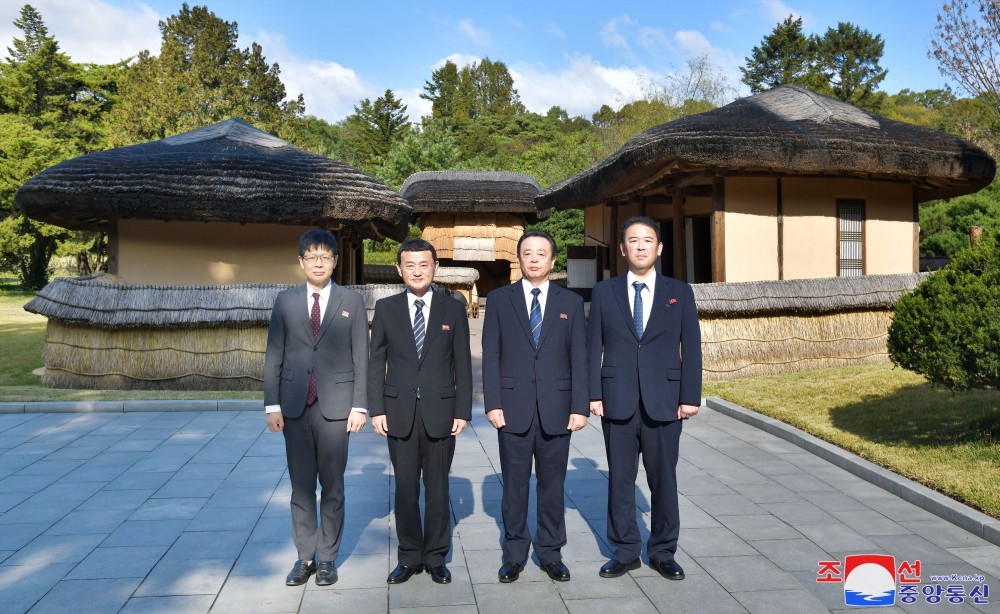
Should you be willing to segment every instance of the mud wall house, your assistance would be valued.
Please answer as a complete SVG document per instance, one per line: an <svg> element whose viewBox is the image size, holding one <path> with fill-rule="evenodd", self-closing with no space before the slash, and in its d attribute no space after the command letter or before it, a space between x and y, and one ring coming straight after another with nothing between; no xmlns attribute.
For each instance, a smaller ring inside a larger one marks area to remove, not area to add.
<svg viewBox="0 0 1000 614"><path fill-rule="evenodd" d="M416 173L407 178L401 189L401 196L412 206L414 217L422 230L422 237L434 245L442 267L470 267L479 271L478 294L484 296L493 289L521 279L517 259L517 242L527 225L545 217L547 213L536 210L534 200L540 191L540 185L531 177L520 173L476 171L431 171Z"/></svg>
<svg viewBox="0 0 1000 614"><path fill-rule="evenodd" d="M783 86L713 110L656 126L634 137L609 158L549 188L535 200L539 209L583 208L585 215L585 246L571 262L570 287L581 287L574 275L600 280L625 271L625 262L617 248L620 223L631 215L647 214L660 224L665 248L659 266L663 272L694 283L800 279L877 274L913 273L919 269L918 203L975 192L993 181L996 163L985 151L958 137L871 114L852 105L793 86Z"/></svg>
<svg viewBox="0 0 1000 614"><path fill-rule="evenodd" d="M595 282L628 270L618 248L620 223L631 215L649 215L659 224L665 246L657 267L665 274L694 283L702 329L706 379L888 361L885 342L895 300L919 281L919 203L974 192L992 182L997 164L985 151L959 138L944 133L887 119L795 86L783 86L713 110L654 127L634 137L608 159L547 189L535 201L539 209L583 208L585 215L585 245L569 252L569 286L586 295Z"/></svg>
<svg viewBox="0 0 1000 614"><path fill-rule="evenodd" d="M329 228L338 237L340 253L334 280L344 285L359 283L363 273L363 238L405 238L411 208L390 187L348 165L302 150L236 118L157 141L85 155L49 168L25 183L14 199L26 216L72 229L108 232L108 274L73 280L54 280L25 309L48 316L43 382L52 386L98 388L255 389L262 386L263 354L271 303L279 290L302 281L296 254L297 238L310 227Z"/></svg>

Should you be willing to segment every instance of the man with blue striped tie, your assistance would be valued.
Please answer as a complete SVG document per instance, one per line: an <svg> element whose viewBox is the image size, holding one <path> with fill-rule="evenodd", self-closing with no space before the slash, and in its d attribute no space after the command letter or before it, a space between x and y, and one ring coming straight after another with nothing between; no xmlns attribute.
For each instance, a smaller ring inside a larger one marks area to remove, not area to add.
<svg viewBox="0 0 1000 614"><path fill-rule="evenodd" d="M550 283L548 277L556 258L556 241L545 231L527 230L518 242L518 257L523 280L495 290L488 295L482 340L484 402L488 419L498 431L500 460L503 478L502 516L504 525L503 562L497 577L504 583L516 581L528 558L529 545L533 545L543 570L555 581L569 581L570 573L562 560L561 549L566 543L564 488L571 433L585 427L589 410L585 324L583 301L579 295ZM537 479L537 532L533 540L527 526L529 486L533 463Z"/></svg>

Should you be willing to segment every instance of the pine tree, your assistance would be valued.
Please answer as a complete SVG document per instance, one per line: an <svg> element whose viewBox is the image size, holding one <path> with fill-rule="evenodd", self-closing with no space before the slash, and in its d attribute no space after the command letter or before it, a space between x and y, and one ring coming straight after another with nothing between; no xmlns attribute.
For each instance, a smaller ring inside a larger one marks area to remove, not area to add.
<svg viewBox="0 0 1000 614"><path fill-rule="evenodd" d="M808 86L814 82L816 71L817 50L814 42L802 32L802 19L790 16L776 25L772 32L764 37L760 45L753 48L750 56L745 58L745 65L740 67L742 82L746 84L754 94L787 84L795 84Z"/></svg>
<svg viewBox="0 0 1000 614"><path fill-rule="evenodd" d="M362 164L369 164L386 156L394 144L402 139L409 130L409 118L406 112L407 108L394 94L391 89L387 89L384 94L373 102L367 98L354 107L355 112L344 121L349 133L348 139L349 145L357 160Z"/></svg>
<svg viewBox="0 0 1000 614"><path fill-rule="evenodd" d="M822 37L816 39L819 69L826 78L833 96L848 103L875 111L883 101L884 95L879 96L876 90L887 74L887 70L881 67L879 63L884 51L884 42L880 35L873 35L867 30L848 22L839 22L837 28L829 28Z"/></svg>

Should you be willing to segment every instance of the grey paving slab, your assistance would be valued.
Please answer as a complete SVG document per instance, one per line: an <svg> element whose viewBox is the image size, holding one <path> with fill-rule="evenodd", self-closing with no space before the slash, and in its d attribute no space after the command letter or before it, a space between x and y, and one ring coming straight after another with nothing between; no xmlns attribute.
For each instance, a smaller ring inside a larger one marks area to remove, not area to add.
<svg viewBox="0 0 1000 614"><path fill-rule="evenodd" d="M16 613L26 612L48 593L73 567L73 563L55 563L48 565L0 566L0 601L5 612Z"/></svg>
<svg viewBox="0 0 1000 614"><path fill-rule="evenodd" d="M707 408L684 429L678 470L682 527L678 559L688 575L683 582L666 581L647 565L614 581L599 578L596 571L610 553L606 543L607 467L600 430L595 421L572 438L566 488L567 545L562 552L574 579L554 584L532 559L516 583L501 586L495 577L501 562L500 484L496 435L477 406L473 424L459 440L451 480L454 546L449 558L454 583L438 587L423 573L402 586L388 587L384 581L396 558L392 496L394 489L385 441L369 431L353 437L345 482L347 516L336 585L286 588L283 581L296 555L291 536L288 480L282 438L265 432L259 412L221 412L216 409L190 412L191 404L160 413L0 415L0 485L7 481L8 493L0 492L0 602L7 606L5 577L22 580L9 601L16 607L59 606L72 588L106 592L93 602L113 611L246 612L470 612L502 610L592 612L622 611L807 612L843 609L843 588L816 584L817 562L853 554L885 552L906 560L921 558L924 569L943 574L977 570L992 580L1000 574L1000 548L786 440ZM649 493L641 470L636 491L641 534L649 536ZM53 564L39 580L37 561ZM130 582L135 590L123 597L116 591Z"/></svg>

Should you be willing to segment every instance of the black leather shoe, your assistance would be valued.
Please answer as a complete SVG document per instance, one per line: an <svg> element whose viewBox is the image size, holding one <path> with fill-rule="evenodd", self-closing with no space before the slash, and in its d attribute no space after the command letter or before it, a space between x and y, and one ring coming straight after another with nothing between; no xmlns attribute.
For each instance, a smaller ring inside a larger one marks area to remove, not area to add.
<svg viewBox="0 0 1000 614"><path fill-rule="evenodd" d="M316 576L315 583L319 586L326 586L334 584L338 579L337 571L333 561L319 561L316 566Z"/></svg>
<svg viewBox="0 0 1000 614"><path fill-rule="evenodd" d="M685 576L683 569L673 560L663 560L649 563L651 567L655 570L662 576L667 579L674 580L683 580Z"/></svg>
<svg viewBox="0 0 1000 614"><path fill-rule="evenodd" d="M422 566L407 566L399 563L394 570L389 575L387 579L387 584L400 584L409 580L411 576L422 572Z"/></svg>
<svg viewBox="0 0 1000 614"><path fill-rule="evenodd" d="M505 562L500 569L498 573L498 578L501 583L511 583L515 581L519 578L519 573L524 569L522 564L510 562Z"/></svg>
<svg viewBox="0 0 1000 614"><path fill-rule="evenodd" d="M626 573L640 568L641 562L637 559L629 563L625 563L611 558L606 564L602 566L599 572L599 576L606 578L616 578L622 576Z"/></svg>
<svg viewBox="0 0 1000 614"><path fill-rule="evenodd" d="M561 561L557 561L541 565L541 569L546 572L549 578L555 581L565 582L570 580L570 573L565 564Z"/></svg>
<svg viewBox="0 0 1000 614"><path fill-rule="evenodd" d="M312 574L316 572L316 566L313 561L297 560L292 569L286 578L286 586L299 586L305 583Z"/></svg>
<svg viewBox="0 0 1000 614"><path fill-rule="evenodd" d="M427 570L434 582L440 584L446 584L450 583L452 578L451 573L446 566L444 564L434 567L426 567Z"/></svg>

